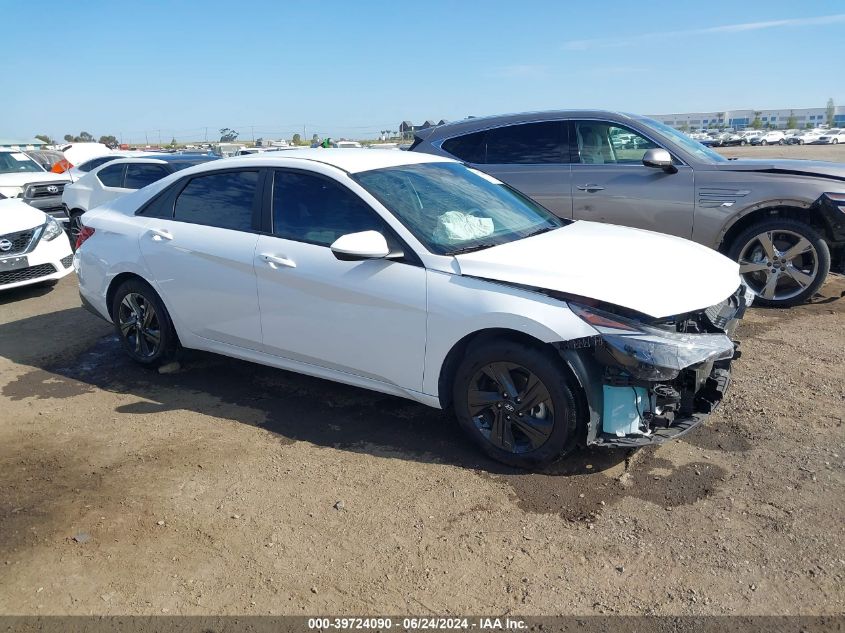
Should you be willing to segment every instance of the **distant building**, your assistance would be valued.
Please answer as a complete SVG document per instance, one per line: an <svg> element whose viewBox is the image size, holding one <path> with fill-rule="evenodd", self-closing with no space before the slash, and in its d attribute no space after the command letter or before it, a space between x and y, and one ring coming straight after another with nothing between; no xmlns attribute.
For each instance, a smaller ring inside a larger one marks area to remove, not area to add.
<svg viewBox="0 0 845 633"><path fill-rule="evenodd" d="M43 141L38 139L16 139L0 138L0 148L23 149L37 149L48 144Z"/></svg>
<svg viewBox="0 0 845 633"><path fill-rule="evenodd" d="M402 122L399 127L399 131L402 139L409 140L413 138L415 131L422 130L446 124L446 120L441 119L440 121L436 123L431 120L426 120L422 125L415 125L408 121L407 120Z"/></svg>
<svg viewBox="0 0 845 633"><path fill-rule="evenodd" d="M672 114L646 115L651 118L678 129L693 131L702 129L721 128L733 128L739 130L750 127L756 116L760 119L761 127L778 128L782 129L787 128L787 121L794 115L796 128L816 127L827 123L827 111L825 107L817 108L766 110L737 110ZM840 126L845 127L845 106L837 106L834 110L834 126Z"/></svg>

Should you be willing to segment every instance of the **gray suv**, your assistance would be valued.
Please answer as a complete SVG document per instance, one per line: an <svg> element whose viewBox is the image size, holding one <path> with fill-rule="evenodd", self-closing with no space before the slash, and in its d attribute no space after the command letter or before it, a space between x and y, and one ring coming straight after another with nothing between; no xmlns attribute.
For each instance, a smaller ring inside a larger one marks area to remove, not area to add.
<svg viewBox="0 0 845 633"><path fill-rule="evenodd" d="M602 111L551 111L468 119L419 131L410 150L453 157L490 174L530 196L561 217L604 222L652 230L684 237L718 250L739 262L742 276L758 297L757 303L785 307L805 301L822 285L831 267L832 253L837 266L842 266L845 249L845 164L800 160L730 160L664 124L641 116ZM607 253L622 265L637 253Z"/></svg>

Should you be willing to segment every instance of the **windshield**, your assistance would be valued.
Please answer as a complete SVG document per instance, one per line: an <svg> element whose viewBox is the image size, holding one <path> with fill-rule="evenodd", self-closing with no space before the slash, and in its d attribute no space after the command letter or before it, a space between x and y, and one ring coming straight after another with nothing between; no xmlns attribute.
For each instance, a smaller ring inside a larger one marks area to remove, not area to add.
<svg viewBox="0 0 845 633"><path fill-rule="evenodd" d="M37 172L45 171L38 164L25 154L21 152L0 152L0 173Z"/></svg>
<svg viewBox="0 0 845 633"><path fill-rule="evenodd" d="M725 162L728 160L716 152L697 141L667 125L655 120L642 117L640 121L653 128L693 155L702 160L712 162Z"/></svg>
<svg viewBox="0 0 845 633"><path fill-rule="evenodd" d="M382 203L431 252L444 255L452 255L506 243L568 224L520 193L486 175L456 163L426 163L373 170L353 175L354 179Z"/></svg>

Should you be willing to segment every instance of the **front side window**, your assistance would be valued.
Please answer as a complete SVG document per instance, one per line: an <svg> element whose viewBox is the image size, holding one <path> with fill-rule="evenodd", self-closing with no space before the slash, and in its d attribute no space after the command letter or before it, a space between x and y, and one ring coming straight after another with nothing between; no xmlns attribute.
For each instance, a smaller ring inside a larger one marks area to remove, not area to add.
<svg viewBox="0 0 845 633"><path fill-rule="evenodd" d="M350 190L333 180L313 174L291 171L276 171L274 175L273 194L273 234L282 238L325 246L329 246L342 235L371 230L379 231L387 237L385 223L370 206Z"/></svg>
<svg viewBox="0 0 845 633"><path fill-rule="evenodd" d="M253 230L253 212L260 173L256 170L215 173L192 178L177 197L174 209L174 216L176 220L236 230Z"/></svg>
<svg viewBox="0 0 845 633"><path fill-rule="evenodd" d="M131 189L140 189L168 175L168 171L162 165L138 163L140 164L128 164L126 168L125 181L124 187Z"/></svg>
<svg viewBox="0 0 845 633"><path fill-rule="evenodd" d="M653 142L630 129L607 122L597 121L576 121L575 126L579 163L584 164L641 164L643 156L647 150L660 147Z"/></svg>
<svg viewBox="0 0 845 633"><path fill-rule="evenodd" d="M40 172L45 171L42 167L23 152L0 152L0 173Z"/></svg>
<svg viewBox="0 0 845 633"><path fill-rule="evenodd" d="M97 172L96 176L104 186L113 187L123 187L123 177L125 166L124 164L119 164L117 165L110 165L103 168Z"/></svg>
<svg viewBox="0 0 845 633"><path fill-rule="evenodd" d="M449 163L428 163L379 169L356 174L352 177L375 197L431 252L444 255L452 255L506 243L563 226L568 223L558 218L528 198L493 178L459 164Z"/></svg>

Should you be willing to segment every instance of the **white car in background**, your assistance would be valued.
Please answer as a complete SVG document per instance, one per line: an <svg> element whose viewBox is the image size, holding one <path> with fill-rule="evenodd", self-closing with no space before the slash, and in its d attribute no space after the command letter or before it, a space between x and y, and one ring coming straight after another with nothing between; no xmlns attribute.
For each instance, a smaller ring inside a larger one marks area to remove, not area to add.
<svg viewBox="0 0 845 633"><path fill-rule="evenodd" d="M119 158L106 161L75 182L66 186L62 196L62 201L69 219L70 233L73 238L77 237L81 226L81 217L89 210L104 203L148 185L172 173L218 157L202 154L159 154L154 156L143 156L131 158Z"/></svg>
<svg viewBox="0 0 845 633"><path fill-rule="evenodd" d="M834 144L845 143L845 129L836 128L824 130L824 132L812 143L817 144Z"/></svg>
<svg viewBox="0 0 845 633"><path fill-rule="evenodd" d="M72 272L72 251L68 238L59 222L52 217L17 199L0 200L0 290L8 289L33 284L52 284Z"/></svg>
<svg viewBox="0 0 845 633"><path fill-rule="evenodd" d="M786 144L797 144L799 145L810 144L816 141L823 133L823 131L818 129L810 129L798 131L792 135L788 136L785 140Z"/></svg>
<svg viewBox="0 0 845 633"><path fill-rule="evenodd" d="M770 130L768 131L762 131L752 136L748 139L751 145L760 145L764 146L772 144L785 144L785 136L783 132L776 130Z"/></svg>
<svg viewBox="0 0 845 633"><path fill-rule="evenodd" d="M89 159L82 163L73 166L65 172L69 177L71 182L75 182L94 169L114 160L121 158L140 157L153 157L160 156L162 153L155 152L139 151L117 150Z"/></svg>
<svg viewBox="0 0 845 633"><path fill-rule="evenodd" d="M730 335L753 295L741 282L738 264L708 248L676 237L610 225L561 219L498 180L448 158L419 153L316 149L223 160L186 169L87 213L75 257L83 305L113 325L126 353L136 362L153 367L167 361L182 347L209 351L407 398L437 408L454 407L461 428L492 458L520 467L542 466L580 445L630 447L657 444L693 429L717 405L727 387L735 346ZM607 253L632 255L622 262Z"/></svg>

